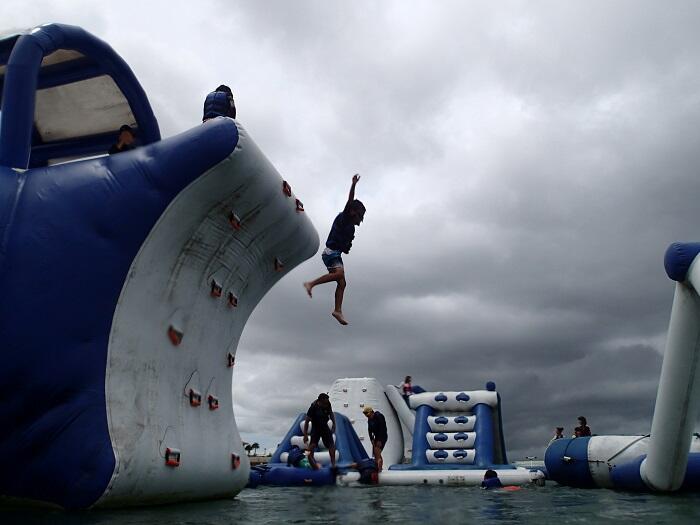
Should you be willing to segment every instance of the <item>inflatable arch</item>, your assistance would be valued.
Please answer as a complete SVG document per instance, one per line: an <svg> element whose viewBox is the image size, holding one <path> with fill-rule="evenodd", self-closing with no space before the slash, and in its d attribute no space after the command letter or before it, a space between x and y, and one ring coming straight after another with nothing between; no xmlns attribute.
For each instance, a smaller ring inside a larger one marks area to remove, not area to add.
<svg viewBox="0 0 700 525"><path fill-rule="evenodd" d="M142 88L125 62L106 44L78 27L51 24L0 40L0 82L3 88L0 121L0 337L2 348L0 419L0 497L77 508L153 503L233 496L248 483L249 467L236 426L232 407L231 382L238 340L249 315L270 287L291 269L317 252L318 237L301 203L237 121L220 117L162 141L156 120ZM121 124L136 127L141 147L111 156L104 156Z"/></svg>

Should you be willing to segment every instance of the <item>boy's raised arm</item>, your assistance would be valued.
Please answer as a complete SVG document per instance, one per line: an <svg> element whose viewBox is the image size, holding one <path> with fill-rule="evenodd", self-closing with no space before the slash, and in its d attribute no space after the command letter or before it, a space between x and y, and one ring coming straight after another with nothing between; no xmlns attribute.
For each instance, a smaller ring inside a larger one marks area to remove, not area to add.
<svg viewBox="0 0 700 525"><path fill-rule="evenodd" d="M359 174L355 174L352 179L352 182L349 194L348 203L348 204L352 202L355 198L355 187L360 178Z"/></svg>

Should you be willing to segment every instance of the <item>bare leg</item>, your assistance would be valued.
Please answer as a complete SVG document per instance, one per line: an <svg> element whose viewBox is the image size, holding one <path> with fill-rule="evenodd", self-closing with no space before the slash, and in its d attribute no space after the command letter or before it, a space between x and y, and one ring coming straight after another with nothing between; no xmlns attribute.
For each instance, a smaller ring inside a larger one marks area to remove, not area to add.
<svg viewBox="0 0 700 525"><path fill-rule="evenodd" d="M347 325L348 323L343 316L342 311L342 305L345 287L346 287L346 281L344 277L344 271L343 276L337 281L337 285L335 293L335 308L331 315L342 325Z"/></svg>
<svg viewBox="0 0 700 525"><path fill-rule="evenodd" d="M336 463L335 454L336 450L334 444L328 448L330 455L331 467L335 469Z"/></svg>
<svg viewBox="0 0 700 525"><path fill-rule="evenodd" d="M308 459L312 469L317 470L320 468L314 457L314 451L317 445L317 443L310 443L308 448L309 452Z"/></svg>
<svg viewBox="0 0 700 525"><path fill-rule="evenodd" d="M379 471L383 470L383 459L381 453L382 451L379 445L374 445L373 450L373 454Z"/></svg>

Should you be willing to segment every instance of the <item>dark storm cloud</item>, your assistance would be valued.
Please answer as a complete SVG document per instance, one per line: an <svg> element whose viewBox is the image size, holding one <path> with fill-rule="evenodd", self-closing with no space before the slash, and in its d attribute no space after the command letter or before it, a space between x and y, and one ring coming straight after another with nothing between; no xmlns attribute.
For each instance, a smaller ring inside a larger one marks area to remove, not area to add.
<svg viewBox="0 0 700 525"><path fill-rule="evenodd" d="M323 240L335 214L343 207L352 173L363 174L357 193L369 209L346 261L349 282L345 311L352 325L342 328L330 318L332 287L318 287L309 301L300 284L324 271L318 256L291 272L263 299L242 336L234 379L235 410L244 439L272 447L283 437L295 415L338 377L369 376L397 384L406 373L430 389L476 389L494 379L503 397L506 433L511 459L541 453L555 425L571 431L578 415L586 415L595 433L648 433L674 288L663 272L663 251L672 240L697 240L700 101L700 40L696 35L700 6L694 2L504 2L274 2L128 3L123 6L90 2L37 3L9 2L7 27L27 27L51 19L81 25L108 41L127 60L147 90L166 137L199 123L203 95L223 81L234 87L241 122L302 199Z"/></svg>

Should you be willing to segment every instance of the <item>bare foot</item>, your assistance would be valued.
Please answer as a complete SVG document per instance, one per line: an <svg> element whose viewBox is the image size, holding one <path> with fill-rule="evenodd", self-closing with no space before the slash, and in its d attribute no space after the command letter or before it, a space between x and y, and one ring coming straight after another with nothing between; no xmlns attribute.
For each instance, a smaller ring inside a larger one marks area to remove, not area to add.
<svg viewBox="0 0 700 525"><path fill-rule="evenodd" d="M310 283L308 282L303 283L303 285L306 290L307 293L310 298L312 297L312 287Z"/></svg>
<svg viewBox="0 0 700 525"><path fill-rule="evenodd" d="M342 325L348 325L348 323L344 318L342 312L338 311L333 311L331 315Z"/></svg>

